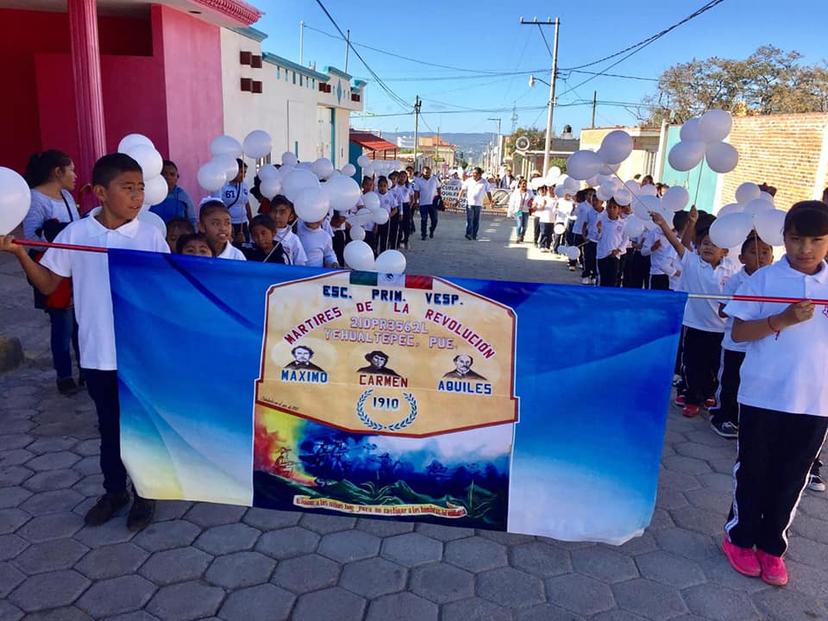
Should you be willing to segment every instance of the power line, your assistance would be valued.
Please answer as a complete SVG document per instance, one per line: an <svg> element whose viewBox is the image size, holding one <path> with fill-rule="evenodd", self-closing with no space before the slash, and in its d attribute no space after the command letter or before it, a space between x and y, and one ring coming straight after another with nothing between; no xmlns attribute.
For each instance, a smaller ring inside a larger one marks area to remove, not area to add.
<svg viewBox="0 0 828 621"><path fill-rule="evenodd" d="M580 69L596 65L621 55L629 51L644 47L667 34L677 28L716 6L725 0L710 0L693 13L678 22L647 38L612 54L591 62L574 67L569 68L569 70Z"/></svg>
<svg viewBox="0 0 828 621"><path fill-rule="evenodd" d="M587 78L563 93L561 95L571 92L575 89L601 76L610 69L616 66L640 51L679 26L713 8L725 0L711 0L709 2L689 16L673 25L650 37L646 40L628 48L619 53L630 50L627 54L608 66L603 70ZM618 56L618 52L604 59L604 60ZM583 66L589 66L602 61L596 61ZM573 69L579 69L582 67L577 67Z"/></svg>
<svg viewBox="0 0 828 621"><path fill-rule="evenodd" d="M427 114L435 115L450 114L493 113L519 111L528 111L547 110L546 104L542 106L506 107L492 108L440 110L429 112L422 112L421 116ZM652 104L647 104L639 102L629 102L606 100L597 100L597 103L605 106L622 107L649 108L658 108L659 106ZM362 119L394 117L411 116L413 112L402 113L374 114L368 113L360 115L352 115L351 118ZM582 99L558 104L556 107L562 108L584 106L591 106L593 102L592 99Z"/></svg>
<svg viewBox="0 0 828 621"><path fill-rule="evenodd" d="M551 57L552 55L553 57L553 53L549 44L545 36L545 34L542 27L540 23L537 24L537 25L545 45Z"/></svg>
<svg viewBox="0 0 828 621"><path fill-rule="evenodd" d="M381 78L374 72L343 32L330 13L324 5L321 0L316 0L316 2L339 33L348 46L362 63L377 83L393 101L405 109L412 106L399 96L385 84Z"/></svg>

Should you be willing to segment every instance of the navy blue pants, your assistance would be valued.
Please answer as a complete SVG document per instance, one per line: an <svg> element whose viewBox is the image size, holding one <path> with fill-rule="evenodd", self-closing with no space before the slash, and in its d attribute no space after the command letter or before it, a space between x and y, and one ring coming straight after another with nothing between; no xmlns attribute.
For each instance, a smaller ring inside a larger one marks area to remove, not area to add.
<svg viewBox="0 0 828 621"><path fill-rule="evenodd" d="M54 369L58 380L72 378L72 361L71 352L74 347L75 356L79 366L78 326L75 317L73 308L66 309L46 309L50 319L50 343Z"/></svg>
<svg viewBox="0 0 828 621"><path fill-rule="evenodd" d="M100 435L100 467L104 478L103 485L107 493L118 493L126 491L127 479L126 470L121 459L120 446L120 414L117 371L105 371L94 369L84 369L83 373L87 383L87 390L95 404Z"/></svg>
<svg viewBox="0 0 828 621"><path fill-rule="evenodd" d="M482 206L474 205L467 205L466 210L466 218L467 222L466 231L466 235L476 239L478 234L479 229L480 217Z"/></svg>
<svg viewBox="0 0 828 621"><path fill-rule="evenodd" d="M438 220L438 209L433 205L420 205L419 208L421 220L421 228L420 230L422 239L426 239L426 232L429 219L430 219L430 227L428 227L429 236L432 236L437 226Z"/></svg>

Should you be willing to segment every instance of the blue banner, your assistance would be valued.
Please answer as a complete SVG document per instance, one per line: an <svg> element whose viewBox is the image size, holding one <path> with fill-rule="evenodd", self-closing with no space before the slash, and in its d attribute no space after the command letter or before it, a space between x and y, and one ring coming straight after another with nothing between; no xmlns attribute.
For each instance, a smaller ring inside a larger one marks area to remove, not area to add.
<svg viewBox="0 0 828 621"><path fill-rule="evenodd" d="M122 457L141 495L156 499L183 499L486 528L572 540L622 542L644 531L654 508L662 443L685 294L449 278L405 277L111 250L109 260L120 381Z"/></svg>

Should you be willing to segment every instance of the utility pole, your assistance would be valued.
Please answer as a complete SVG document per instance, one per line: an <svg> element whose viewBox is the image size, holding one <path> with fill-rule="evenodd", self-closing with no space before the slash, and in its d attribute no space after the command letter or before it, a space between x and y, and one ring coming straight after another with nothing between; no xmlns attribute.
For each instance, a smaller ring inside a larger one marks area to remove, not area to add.
<svg viewBox="0 0 828 621"><path fill-rule="evenodd" d="M593 94L592 110L591 127L592 128L596 127L595 126L595 120L597 104L597 90L595 90Z"/></svg>
<svg viewBox="0 0 828 621"><path fill-rule="evenodd" d="M414 145L414 158L413 165L416 172L418 169L417 163L418 147L418 135L419 117L421 109L422 102L417 94L415 101L414 107L415 115Z"/></svg>
<svg viewBox="0 0 828 621"><path fill-rule="evenodd" d="M304 21L300 19L299 26L300 24L299 51L299 64L304 66L304 57L303 53L304 47Z"/></svg>
<svg viewBox="0 0 828 621"><path fill-rule="evenodd" d="M501 123L502 119L499 117L494 118L487 118L487 120L497 122L497 138L493 141L494 143L493 154L496 150L497 154L497 166L501 163L502 158L502 154L500 151L500 146ZM493 157L490 158L486 169L493 170L495 166L495 162Z"/></svg>
<svg viewBox="0 0 828 621"><path fill-rule="evenodd" d="M344 67L344 72L347 73L348 71L349 56L350 42L350 32L349 28L346 32L345 60Z"/></svg>
<svg viewBox="0 0 828 621"><path fill-rule="evenodd" d="M550 19L544 22L538 21L536 17L533 21L524 20L522 17L519 24L535 26L540 29L544 26L554 26L554 41L552 51L552 61L550 83L550 92L548 104L546 133L544 151L544 160L542 174L546 175L548 169L551 152L553 125L553 117L555 102L555 95L557 71L557 59L559 32L560 20L556 17L554 22Z"/></svg>

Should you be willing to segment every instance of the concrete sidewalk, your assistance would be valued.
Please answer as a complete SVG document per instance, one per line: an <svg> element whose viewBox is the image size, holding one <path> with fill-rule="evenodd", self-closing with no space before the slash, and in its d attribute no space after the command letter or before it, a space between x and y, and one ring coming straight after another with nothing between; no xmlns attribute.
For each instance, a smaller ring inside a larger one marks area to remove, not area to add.
<svg viewBox="0 0 828 621"><path fill-rule="evenodd" d="M184 502L159 502L156 522L136 536L127 531L123 517L95 530L83 527L83 514L101 492L94 410L85 392L69 399L56 394L48 346L48 320L31 307L31 291L10 256L1 256L0 267L0 334L21 338L27 356L23 366L0 376L0 620L55 619L184 620L188 619L345 621L358 620L474 621L595 619L601 621L720 619L725 620L777 619L786 621L828 619L828 496L806 492L794 524L789 554L790 586L781 590L733 573L717 546L728 505L735 445L714 435L704 419L687 420L672 407L664 448L658 505L650 529L642 536L620 547L443 527ZM410 272L548 282L578 282L563 261L524 245L510 243L511 219L484 217L479 242L465 241L463 218L443 213L435 239L423 242L416 237L408 254Z"/></svg>

